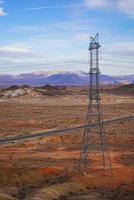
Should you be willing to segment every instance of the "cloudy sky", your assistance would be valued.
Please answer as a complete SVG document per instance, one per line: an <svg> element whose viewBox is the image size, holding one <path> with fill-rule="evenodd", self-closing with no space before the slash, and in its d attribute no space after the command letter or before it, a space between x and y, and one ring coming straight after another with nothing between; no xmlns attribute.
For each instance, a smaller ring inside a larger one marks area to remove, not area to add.
<svg viewBox="0 0 134 200"><path fill-rule="evenodd" d="M55 70L62 71L78 71L76 70L88 71L88 47L90 35L95 35L98 31L100 34L100 42L102 47L100 53L101 71L106 74L113 75L119 75L134 74L134 0L0 0L0 74L15 74Z"/></svg>

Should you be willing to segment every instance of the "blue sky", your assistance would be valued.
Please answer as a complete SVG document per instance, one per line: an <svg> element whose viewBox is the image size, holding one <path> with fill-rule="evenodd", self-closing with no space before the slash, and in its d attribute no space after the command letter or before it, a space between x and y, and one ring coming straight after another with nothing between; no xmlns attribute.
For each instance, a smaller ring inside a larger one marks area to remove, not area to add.
<svg viewBox="0 0 134 200"><path fill-rule="evenodd" d="M97 31L100 33L101 53L100 67L102 72L103 73L111 75L121 75L134 74L134 0L11 0L0 1L0 74L15 74L48 71L76 71L80 70L85 71L89 71L88 60L88 47L90 35L95 35Z"/></svg>

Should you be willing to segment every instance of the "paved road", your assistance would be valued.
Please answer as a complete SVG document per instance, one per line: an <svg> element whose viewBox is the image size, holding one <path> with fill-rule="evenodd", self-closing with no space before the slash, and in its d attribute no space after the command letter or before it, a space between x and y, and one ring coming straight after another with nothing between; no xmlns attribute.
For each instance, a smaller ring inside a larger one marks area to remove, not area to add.
<svg viewBox="0 0 134 200"><path fill-rule="evenodd" d="M15 142L21 142L30 140L35 139L43 138L47 137L66 135L72 134L71 130L72 131L73 131L86 128L86 127L91 128L95 128L99 126L99 123L95 123L97 124L89 125L85 125L69 128L64 129L60 130L49 131L45 131L33 134L21 135L13 137L9 137L0 139L0 145L6 145L11 144ZM130 116L126 116L121 118L117 118L110 120L104 121L103 124L106 125L107 125L120 122L120 121L129 120L134 120L134 115Z"/></svg>

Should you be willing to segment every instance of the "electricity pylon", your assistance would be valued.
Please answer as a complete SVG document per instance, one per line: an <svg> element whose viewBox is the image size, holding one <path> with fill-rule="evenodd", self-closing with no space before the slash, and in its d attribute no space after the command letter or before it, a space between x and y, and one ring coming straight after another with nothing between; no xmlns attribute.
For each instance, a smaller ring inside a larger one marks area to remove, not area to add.
<svg viewBox="0 0 134 200"><path fill-rule="evenodd" d="M98 147L101 152L102 158L102 165L104 169L108 168L108 169L112 170L109 152L108 152L106 136L105 131L103 126L103 122L101 106L101 101L99 87L100 70L99 67L99 49L101 46L99 43L99 33L97 33L95 37L90 37L89 51L90 55L90 68L89 72L90 78L89 100L89 102L87 114L86 119L86 124L85 122L86 127L84 131L82 142L82 146L80 156L80 158L76 166L77 173L78 172L82 172L82 173L87 171L90 164L90 156L91 144L92 140L91 135L94 134L93 129L86 126L91 125L97 123L99 124L99 126L96 130L96 133L99 139L99 143L97 149Z"/></svg>

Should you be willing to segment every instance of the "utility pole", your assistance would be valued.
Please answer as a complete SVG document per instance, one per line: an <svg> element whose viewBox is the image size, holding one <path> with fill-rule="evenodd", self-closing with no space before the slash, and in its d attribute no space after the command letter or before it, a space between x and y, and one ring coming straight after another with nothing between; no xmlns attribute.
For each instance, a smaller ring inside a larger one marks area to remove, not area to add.
<svg viewBox="0 0 134 200"><path fill-rule="evenodd" d="M89 73L90 79L89 98L89 102L86 119L85 125L91 125L99 122L99 126L96 130L96 132L93 132L92 128L90 128L86 127L84 131L82 142L82 145L80 154L80 158L76 166L76 169L78 173L83 173L87 172L88 168L90 165L90 155L92 138L90 137L94 134L98 134L97 135L99 139L99 143L97 147L101 153L102 159L102 165L104 169L108 169L112 170L111 164L110 157L107 146L107 141L105 131L103 126L103 122L101 106L101 102L99 84L100 73L99 64L99 50L101 46L99 43L99 33L97 33L95 37L90 37L89 51L90 59L90 68Z"/></svg>

